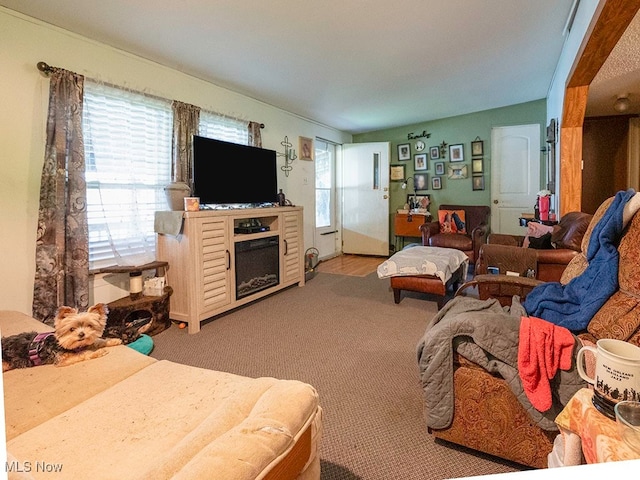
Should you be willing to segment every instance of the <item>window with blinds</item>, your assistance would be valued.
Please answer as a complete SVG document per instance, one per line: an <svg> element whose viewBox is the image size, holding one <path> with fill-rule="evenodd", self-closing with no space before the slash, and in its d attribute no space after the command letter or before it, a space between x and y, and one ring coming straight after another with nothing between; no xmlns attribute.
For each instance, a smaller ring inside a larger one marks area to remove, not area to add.
<svg viewBox="0 0 640 480"><path fill-rule="evenodd" d="M204 137L246 145L247 145L249 140L248 127L248 122L243 121L223 116L209 111L201 110L199 124L199 135Z"/></svg>
<svg viewBox="0 0 640 480"><path fill-rule="evenodd" d="M155 260L155 242L154 221L155 211L167 209L164 187L170 182L173 126L171 101L85 79L83 129L85 148L90 269L94 270L113 265L139 265ZM199 130L202 136L248 145L248 123L211 112L201 110Z"/></svg>
<svg viewBox="0 0 640 480"><path fill-rule="evenodd" d="M170 181L171 163L172 121L171 102L118 88L85 81L83 127L85 150L89 236L89 257L92 270L115 264L126 265L142 264L155 259L154 211L167 209L164 188Z"/></svg>

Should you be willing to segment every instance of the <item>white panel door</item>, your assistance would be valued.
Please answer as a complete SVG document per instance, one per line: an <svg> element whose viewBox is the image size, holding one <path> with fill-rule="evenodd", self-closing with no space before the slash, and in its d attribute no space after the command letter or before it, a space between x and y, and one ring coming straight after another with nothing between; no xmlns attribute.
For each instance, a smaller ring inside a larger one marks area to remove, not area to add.
<svg viewBox="0 0 640 480"><path fill-rule="evenodd" d="M342 253L389 256L389 170L390 144L386 142L373 142L375 143L352 144L343 144L342 181L343 216L342 233L343 244Z"/></svg>
<svg viewBox="0 0 640 480"><path fill-rule="evenodd" d="M540 135L540 124L492 128L491 138L491 194L492 198L491 213L491 231L498 233L523 235L523 228L519 226L519 217L526 212L533 213L533 209L540 187L540 158L541 154Z"/></svg>

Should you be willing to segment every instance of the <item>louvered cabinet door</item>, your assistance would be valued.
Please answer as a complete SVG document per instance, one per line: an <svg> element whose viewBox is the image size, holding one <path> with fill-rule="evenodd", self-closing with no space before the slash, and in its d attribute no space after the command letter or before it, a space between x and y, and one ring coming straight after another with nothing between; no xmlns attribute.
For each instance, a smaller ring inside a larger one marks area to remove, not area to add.
<svg viewBox="0 0 640 480"><path fill-rule="evenodd" d="M196 291L199 296L198 315L200 320L207 318L222 307L231 303L232 294L231 289L231 279L228 225L228 219L225 217L199 219L199 254L196 267L199 271L198 285Z"/></svg>
<svg viewBox="0 0 640 480"><path fill-rule="evenodd" d="M304 283L304 257L301 250L303 247L302 218L302 211L282 213L282 219L284 224L282 229L283 237L281 250L282 284L288 284L298 282Z"/></svg>

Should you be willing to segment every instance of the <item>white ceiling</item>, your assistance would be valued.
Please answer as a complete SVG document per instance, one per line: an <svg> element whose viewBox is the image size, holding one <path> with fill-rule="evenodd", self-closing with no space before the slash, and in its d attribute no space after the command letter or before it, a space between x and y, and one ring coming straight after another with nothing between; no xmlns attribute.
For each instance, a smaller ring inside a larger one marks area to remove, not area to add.
<svg viewBox="0 0 640 480"><path fill-rule="evenodd" d="M564 30L574 0L367 0L264 0L259 2L230 0L62 0L0 0L0 5L176 69L326 125L354 133L394 127L546 98L565 37Z"/></svg>

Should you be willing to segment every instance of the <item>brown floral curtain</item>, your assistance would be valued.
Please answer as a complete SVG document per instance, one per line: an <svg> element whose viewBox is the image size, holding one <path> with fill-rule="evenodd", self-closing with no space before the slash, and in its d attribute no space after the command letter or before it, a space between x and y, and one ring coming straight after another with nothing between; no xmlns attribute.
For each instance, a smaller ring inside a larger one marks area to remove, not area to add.
<svg viewBox="0 0 640 480"><path fill-rule="evenodd" d="M262 148L261 130L262 126L260 123L254 122L249 122L248 127L249 145Z"/></svg>
<svg viewBox="0 0 640 480"><path fill-rule="evenodd" d="M184 182L193 190L193 153L192 149L193 135L197 135L199 129L200 107L176 101L172 101L173 119L172 166L171 178L172 182Z"/></svg>
<svg viewBox="0 0 640 480"><path fill-rule="evenodd" d="M82 123L84 77L62 69L50 68L48 72L50 76L49 107L47 121L47 133L44 162L41 181L39 213L36 246L36 266L33 301L33 317L52 325L58 307L65 305L84 310L88 307L89 295L89 281L88 229L86 206L85 163Z"/></svg>

